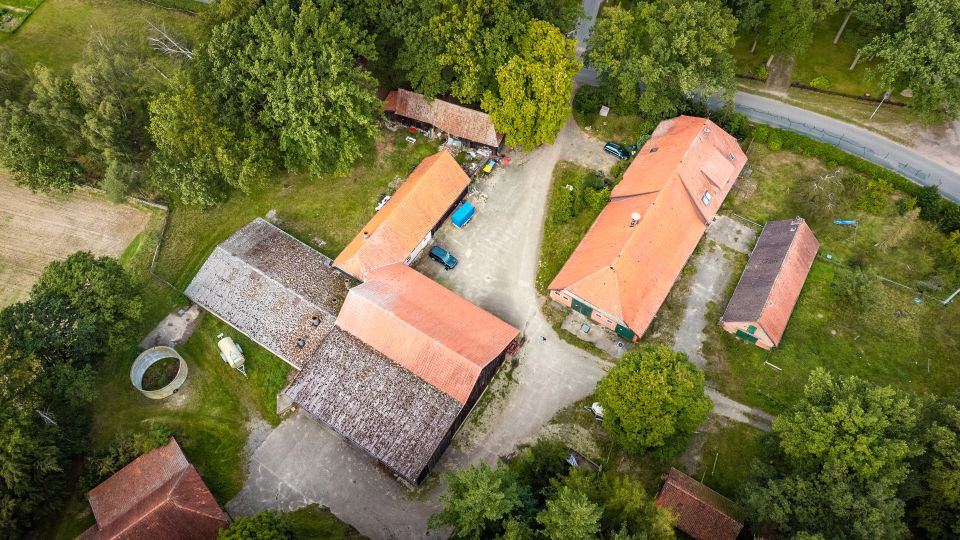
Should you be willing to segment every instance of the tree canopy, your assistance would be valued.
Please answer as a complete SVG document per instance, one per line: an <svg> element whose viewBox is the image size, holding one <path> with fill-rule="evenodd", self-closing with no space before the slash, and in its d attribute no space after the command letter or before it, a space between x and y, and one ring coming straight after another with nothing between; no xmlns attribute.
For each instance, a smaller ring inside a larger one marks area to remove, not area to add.
<svg viewBox="0 0 960 540"><path fill-rule="evenodd" d="M904 520L905 504L898 493L910 470L910 461L922 453L917 437L920 417L916 400L889 387L879 387L855 377L833 377L821 369L813 371L804 389L804 398L788 413L778 417L773 425L776 443L774 454L766 463L755 462L752 480L746 491L745 503L759 523L772 523L783 534L805 533L820 534L827 538L902 538L908 533Z"/></svg>
<svg viewBox="0 0 960 540"><path fill-rule="evenodd" d="M698 369L687 361L686 355L674 351L663 345L642 347L626 353L597 385L596 397L604 410L603 424L614 440L629 451L639 453L651 449L664 448L668 451L682 448L688 437L703 421L713 405L703 391L704 376Z"/></svg>
<svg viewBox="0 0 960 540"><path fill-rule="evenodd" d="M716 0L649 0L640 2L630 10L615 6L605 8L588 41L587 63L596 69L604 82L615 88L623 106L640 112L648 117L661 118L676 114L684 100L705 99L713 94L730 92L734 82L734 65L730 50L734 44L737 22L728 8Z"/></svg>
<svg viewBox="0 0 960 540"><path fill-rule="evenodd" d="M583 65L576 58L576 41L565 39L556 27L543 21L531 20L527 25L526 33L519 39L520 45L518 54L512 57L507 64L497 70L497 94L490 90L485 91L482 108L489 113L498 131L505 134L507 145L522 146L528 150L545 143L552 143L571 113L570 100L573 89L573 78Z"/></svg>

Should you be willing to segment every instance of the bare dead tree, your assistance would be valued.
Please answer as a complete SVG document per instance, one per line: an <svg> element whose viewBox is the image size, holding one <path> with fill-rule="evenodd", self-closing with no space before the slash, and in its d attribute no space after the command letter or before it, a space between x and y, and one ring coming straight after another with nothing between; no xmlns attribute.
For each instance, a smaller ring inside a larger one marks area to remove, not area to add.
<svg viewBox="0 0 960 540"><path fill-rule="evenodd" d="M194 57L192 49L183 44L181 40L166 30L165 26L161 25L157 25L147 19L146 23L155 34L147 38L152 49L162 54L175 58L181 57L190 60Z"/></svg>

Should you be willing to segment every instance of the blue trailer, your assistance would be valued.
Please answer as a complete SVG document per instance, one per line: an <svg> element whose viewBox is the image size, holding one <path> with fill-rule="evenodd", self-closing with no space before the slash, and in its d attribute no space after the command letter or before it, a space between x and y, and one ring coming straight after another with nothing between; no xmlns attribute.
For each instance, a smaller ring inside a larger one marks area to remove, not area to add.
<svg viewBox="0 0 960 540"><path fill-rule="evenodd" d="M459 228L463 227L471 220L475 213L475 207L470 203L465 201L461 205L452 215L451 220L454 225Z"/></svg>

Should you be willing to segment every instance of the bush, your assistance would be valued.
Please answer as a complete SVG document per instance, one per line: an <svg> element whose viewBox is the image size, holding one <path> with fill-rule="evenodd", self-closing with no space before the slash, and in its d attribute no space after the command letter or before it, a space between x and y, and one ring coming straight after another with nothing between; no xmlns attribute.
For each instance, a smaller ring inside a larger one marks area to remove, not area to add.
<svg viewBox="0 0 960 540"><path fill-rule="evenodd" d="M582 86L576 93L573 100L573 109L579 113L584 114L598 114L601 107L605 105L612 106L611 93L602 87L586 86Z"/></svg>
<svg viewBox="0 0 960 540"><path fill-rule="evenodd" d="M920 217L925 220L932 221L937 221L941 210L939 191L937 186L926 186L920 189L920 193L917 196L917 205L920 209Z"/></svg>
<svg viewBox="0 0 960 540"><path fill-rule="evenodd" d="M556 191L554 196L555 200L552 202L550 210L550 218L554 223L561 224L568 223L574 215L574 192L565 188L561 188Z"/></svg>
<svg viewBox="0 0 960 540"><path fill-rule="evenodd" d="M218 540L245 540L249 539L266 540L291 540L293 536L289 526L281 515L271 511L262 511L252 516L239 518L234 521L228 528L219 531Z"/></svg>
<svg viewBox="0 0 960 540"><path fill-rule="evenodd" d="M916 207L916 199L912 197L904 197L897 200L896 205L898 214L902 216L911 211Z"/></svg>
<svg viewBox="0 0 960 540"><path fill-rule="evenodd" d="M862 210L874 214L881 214L887 208L889 201L889 195L892 191L893 187L888 181L881 179L870 180L867 185L867 189L857 198L857 207Z"/></svg>
<svg viewBox="0 0 960 540"><path fill-rule="evenodd" d="M154 449L167 444L173 432L171 428L163 424L152 424L144 431L125 434L117 437L112 445L105 450L87 458L84 471L80 484L83 491L91 489L138 457Z"/></svg>
<svg viewBox="0 0 960 540"><path fill-rule="evenodd" d="M768 68L764 65L762 65L756 70L755 75L762 81L767 81L769 74Z"/></svg>
<svg viewBox="0 0 960 540"><path fill-rule="evenodd" d="M772 151L779 151L783 147L783 143L779 131L772 131L769 136L767 140L767 144L768 148Z"/></svg>
<svg viewBox="0 0 960 540"><path fill-rule="evenodd" d="M831 81L827 78L823 76L819 76L810 81L809 86L815 89L824 90L829 89L832 85Z"/></svg>
<svg viewBox="0 0 960 540"><path fill-rule="evenodd" d="M960 206L945 199L940 199L940 205L938 223L942 231L948 234L960 230Z"/></svg>
<svg viewBox="0 0 960 540"><path fill-rule="evenodd" d="M765 125L759 125L753 129L753 136L756 141L760 143L766 143L771 133L771 128Z"/></svg>
<svg viewBox="0 0 960 540"><path fill-rule="evenodd" d="M611 190L605 187L599 190L588 190L586 194L586 202L589 207L597 211L602 211L605 206L609 202Z"/></svg>

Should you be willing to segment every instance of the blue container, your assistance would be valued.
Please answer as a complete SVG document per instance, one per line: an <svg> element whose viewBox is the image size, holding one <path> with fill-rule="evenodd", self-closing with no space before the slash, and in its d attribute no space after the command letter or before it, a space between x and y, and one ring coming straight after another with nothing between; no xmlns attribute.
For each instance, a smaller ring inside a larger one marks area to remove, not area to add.
<svg viewBox="0 0 960 540"><path fill-rule="evenodd" d="M453 213L451 218L452 222L456 227L461 228L465 226L470 221L474 215L476 210L474 206L468 202L463 202L461 206Z"/></svg>

